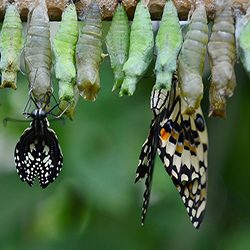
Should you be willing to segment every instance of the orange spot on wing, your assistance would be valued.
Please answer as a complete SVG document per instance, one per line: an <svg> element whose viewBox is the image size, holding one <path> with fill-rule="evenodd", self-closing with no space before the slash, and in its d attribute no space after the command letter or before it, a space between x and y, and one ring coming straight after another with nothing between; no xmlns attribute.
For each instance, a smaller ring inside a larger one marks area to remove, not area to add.
<svg viewBox="0 0 250 250"><path fill-rule="evenodd" d="M170 133L168 133L163 127L160 132L161 139L165 141L167 141L169 139L170 135Z"/></svg>
<svg viewBox="0 0 250 250"><path fill-rule="evenodd" d="M184 146L183 148L183 145L179 144L178 144L177 143L176 150L179 154L182 154Z"/></svg>

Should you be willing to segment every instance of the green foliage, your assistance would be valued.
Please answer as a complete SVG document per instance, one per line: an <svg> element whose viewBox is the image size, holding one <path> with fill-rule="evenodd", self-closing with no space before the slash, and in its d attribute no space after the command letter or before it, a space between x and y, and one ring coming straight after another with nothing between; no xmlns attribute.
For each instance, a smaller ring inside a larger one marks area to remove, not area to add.
<svg viewBox="0 0 250 250"><path fill-rule="evenodd" d="M141 1L137 4L131 28L130 40L129 57L125 64L124 63L123 69L125 76L120 92L120 96L127 95L133 95L137 85L138 81L142 78L151 62L153 57L153 53L154 41L153 31L150 14L147 6L143 3L145 2Z"/></svg>
<svg viewBox="0 0 250 250"><path fill-rule="evenodd" d="M6 87L10 87L14 89L18 88L16 87L17 78L17 73L20 68L20 58L21 50L23 46L22 24L18 10L15 5L8 5L6 11L2 28L1 32L0 43L0 49L1 57L0 68L2 76L1 87L5 88Z"/></svg>

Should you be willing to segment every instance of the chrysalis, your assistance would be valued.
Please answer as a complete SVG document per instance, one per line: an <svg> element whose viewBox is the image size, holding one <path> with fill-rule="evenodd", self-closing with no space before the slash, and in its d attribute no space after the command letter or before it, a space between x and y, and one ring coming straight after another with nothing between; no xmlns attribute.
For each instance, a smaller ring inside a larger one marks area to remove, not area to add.
<svg viewBox="0 0 250 250"><path fill-rule="evenodd" d="M249 6L246 14L243 18L243 23L244 25L241 30L240 33L238 40L239 44L239 52L241 61L250 79L250 6Z"/></svg>
<svg viewBox="0 0 250 250"><path fill-rule="evenodd" d="M120 96L127 95L133 95L136 88L136 84L145 73L153 57L153 51L154 43L153 30L150 15L148 8L142 0L137 4L136 8L133 21L131 28L130 40L129 57L123 67L123 70L125 74L125 78L121 87Z"/></svg>
<svg viewBox="0 0 250 250"><path fill-rule="evenodd" d="M118 5L113 16L112 22L110 28L106 37L106 44L108 52L110 57L111 65L114 75L114 79L115 81L112 90L118 89L121 85L124 79L124 72L122 71L124 63L127 61L129 48L129 44L130 28L128 18L125 10L122 4L118 2Z"/></svg>
<svg viewBox="0 0 250 250"><path fill-rule="evenodd" d="M59 28L53 40L52 46L52 50L55 60L55 74L59 84L59 106L62 112L66 109L66 113L71 120L73 116L76 103L75 94L74 95L76 80L75 57L75 50L78 37L78 26L76 9L74 4L69 4L65 9L62 15L62 20L60 24Z"/></svg>
<svg viewBox="0 0 250 250"><path fill-rule="evenodd" d="M46 106L49 102L50 97L52 92L51 79L51 55L50 34L49 17L48 16L46 2L45 0L37 0L33 9L29 14L29 18L27 34L26 43L24 49L26 71L28 75L30 91L34 97L37 104L40 107Z"/></svg>
<svg viewBox="0 0 250 250"><path fill-rule="evenodd" d="M206 181L208 140L206 127L204 118L200 106L192 115L184 114L187 107L187 103L181 96L180 91L176 77L174 75L173 79L171 91L166 91L165 89L153 90L151 100L151 108L154 113L154 117L152 121L148 138L143 145L139 159L139 164L136 173L136 178L135 183L145 177L145 188L143 205L142 210L142 225L144 222L149 203L154 163L154 159L157 151L165 167L165 169L170 176L179 193L186 208L191 221L196 229L199 227L203 219L206 205Z"/></svg>
<svg viewBox="0 0 250 250"><path fill-rule="evenodd" d="M206 48L208 41L208 32L207 19L206 12L204 4L200 3L196 8L193 13L187 34L186 34L185 38L179 57L178 69L178 73L180 84L181 93L187 105L186 109L184 112L188 114L193 114L199 107L201 101L203 97L203 88L202 75L203 71L206 52Z"/></svg>
<svg viewBox="0 0 250 250"><path fill-rule="evenodd" d="M234 64L236 60L235 37L235 33L233 13L231 6L228 4L224 4L222 5L217 5L216 16L214 20L214 24L212 28L212 32L210 40L208 46L208 50L212 73L212 77L209 96L210 102L210 111L209 115L225 117L226 113L226 97L232 97L236 83L234 68Z"/></svg>
<svg viewBox="0 0 250 250"><path fill-rule="evenodd" d="M99 67L103 57L102 50L102 40L101 42L102 34L102 26L101 15L99 7L96 1L92 1L87 10L84 25L80 33L76 49L76 55L77 77L77 85L81 96L88 100L94 101L100 89Z"/></svg>
<svg viewBox="0 0 250 250"><path fill-rule="evenodd" d="M17 78L17 73L20 68L20 56L23 45L22 24L19 13L17 7L13 4L8 4L5 15L1 32L0 44L1 60L0 65L0 69L2 72L2 76L1 87L3 88L10 87L14 89L18 88L16 87Z"/></svg>
<svg viewBox="0 0 250 250"><path fill-rule="evenodd" d="M179 53L182 43L182 33L180 28L179 21L176 8L172 1L172 0L166 2L161 22L159 30L156 39L156 43L157 57L155 67L156 79L156 83L154 86L155 89L159 89L163 88L167 90L171 90L172 75L176 70L177 64L176 66L177 57Z"/></svg>

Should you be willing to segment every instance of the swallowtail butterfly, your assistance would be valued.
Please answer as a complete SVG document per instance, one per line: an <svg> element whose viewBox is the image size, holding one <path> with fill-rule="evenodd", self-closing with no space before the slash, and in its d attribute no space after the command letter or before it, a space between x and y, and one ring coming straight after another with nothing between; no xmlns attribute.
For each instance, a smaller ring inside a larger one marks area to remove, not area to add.
<svg viewBox="0 0 250 250"><path fill-rule="evenodd" d="M49 123L47 118L48 112L40 108L37 108L27 115L32 118L31 126L25 130L15 148L14 155L15 162L17 171L21 180L27 182L31 187L33 183L35 178L38 177L41 188L45 188L56 179L60 172L63 164L63 157L57 137L54 131L49 128Z"/></svg>
<svg viewBox="0 0 250 250"><path fill-rule="evenodd" d="M142 210L142 223L143 225L149 203L154 162L157 151L166 171L170 176L180 195L186 208L191 221L196 229L199 227L203 219L206 203L206 180L208 140L206 127L201 108L197 109L194 114L190 115L184 113L187 105L180 94L178 82L174 75L171 92L163 89L157 90L153 90L151 98L151 108L154 114L154 118L151 123L149 135L142 147L141 153L139 157L139 164L137 169L135 182L145 178L145 188L143 205Z"/></svg>

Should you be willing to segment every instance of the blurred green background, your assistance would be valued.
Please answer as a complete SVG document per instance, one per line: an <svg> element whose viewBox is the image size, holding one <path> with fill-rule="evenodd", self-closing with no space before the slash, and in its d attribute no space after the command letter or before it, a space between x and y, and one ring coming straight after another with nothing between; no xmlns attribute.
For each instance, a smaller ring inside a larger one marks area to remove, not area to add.
<svg viewBox="0 0 250 250"><path fill-rule="evenodd" d="M32 188L20 181L15 169L13 154L15 145L23 131L29 124L9 122L6 128L1 124L0 129L0 250L19 249L85 249L122 250L135 249L139 250L188 249L250 249L250 166L249 162L250 140L250 82L240 65L236 65L237 81L238 85L234 95L228 102L227 111L227 119L211 118L207 120L209 135L209 162L208 201L206 215L199 231L193 228L178 193L157 157L150 206L144 228L140 224L140 216L144 183L134 184L135 172L141 147L147 135L152 114L149 107L150 92L154 81L152 68L140 82L133 97L118 98L118 93L112 93L113 78L108 59L101 65L101 80L102 88L96 101L92 104L80 98L73 123L67 120L65 125L59 121L51 123L51 127L56 131L64 154L64 167L56 181L43 191L36 182ZM19 74L18 91L5 89L0 91L0 120L6 117L22 118L22 112L28 98L28 90L26 77ZM203 103L205 118L208 113L207 97L209 72L205 72L205 88L206 92Z"/></svg>

